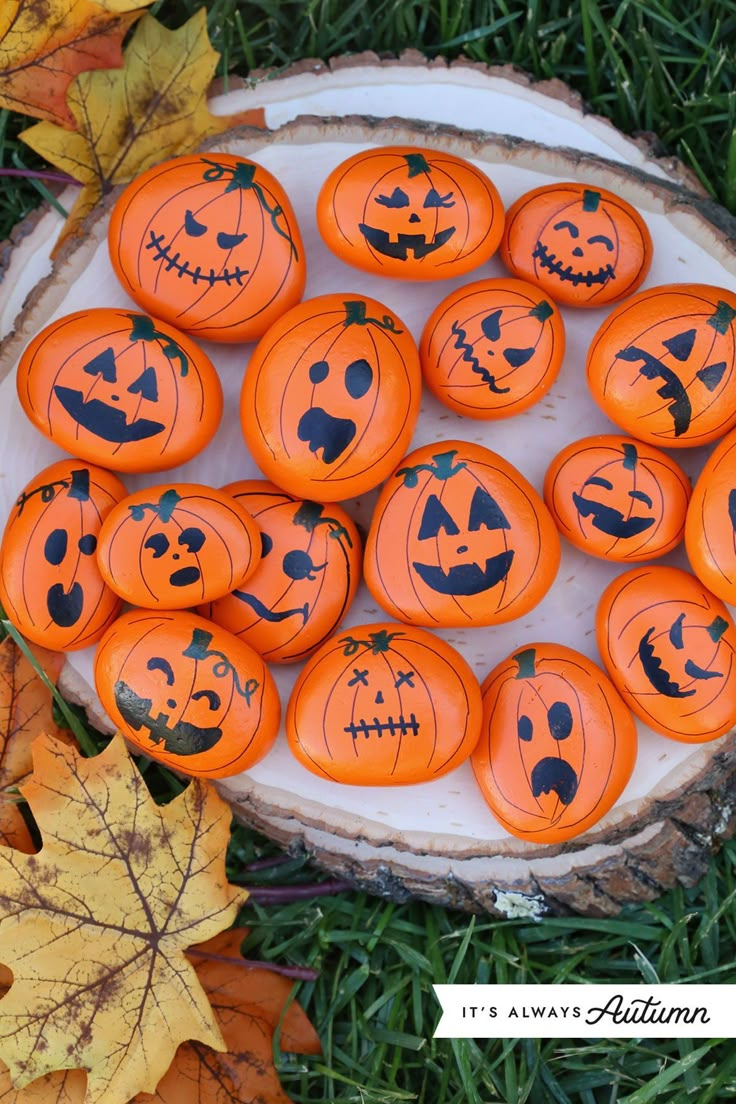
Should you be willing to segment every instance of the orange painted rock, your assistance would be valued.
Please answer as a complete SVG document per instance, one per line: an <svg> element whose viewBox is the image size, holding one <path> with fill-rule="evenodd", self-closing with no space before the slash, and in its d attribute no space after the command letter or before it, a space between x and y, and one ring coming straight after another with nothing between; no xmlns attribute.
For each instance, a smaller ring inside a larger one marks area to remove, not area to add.
<svg viewBox="0 0 736 1104"><path fill-rule="evenodd" d="M545 477L544 498L561 534L582 551L601 558L624 562L632 562L656 558L673 549L682 540L691 488L688 478L674 460L654 447L621 435L598 435L571 442L552 460Z"/></svg>
<svg viewBox="0 0 736 1104"><path fill-rule="evenodd" d="M180 156L154 166L134 179L122 192L110 216L108 239L111 262L124 289L138 305L191 334L214 341L243 342L259 338L276 318L302 298L306 276L305 256L296 218L284 189L269 171L253 162L221 152Z"/></svg>
<svg viewBox="0 0 736 1104"><path fill-rule="evenodd" d="M511 274L536 284L560 304L593 308L619 301L637 289L647 275L652 259L652 240L644 220L630 204L609 191L591 188L581 183L568 182L543 186L522 195L508 210L505 229L499 253Z"/></svg>
<svg viewBox="0 0 736 1104"><path fill-rule="evenodd" d="M504 659L482 683L484 713L480 738L470 760L483 796L500 823L513 835L530 842L559 843L581 834L607 813L624 790L632 773L637 755L637 733L633 716L604 672L584 655L559 644L535 643Z"/></svg>
<svg viewBox="0 0 736 1104"><path fill-rule="evenodd" d="M342 783L361 785L395 785L431 781L453 770L469 756L478 738L482 712L480 688L468 664L450 645L431 634L391 623L358 626L333 637L309 660L295 684L287 707L286 728L290 748L298 760L314 774Z"/></svg>
<svg viewBox="0 0 736 1104"><path fill-rule="evenodd" d="M661 285L639 293L612 312L598 330L589 347L587 362L588 383L594 400L617 425L640 440L670 448L700 445L716 440L736 424L736 293L707 285Z"/></svg>
<svg viewBox="0 0 736 1104"><path fill-rule="evenodd" d="M611 679L632 711L657 732L681 742L700 743L720 737L736 724L736 627L724 603L709 592L692 574L672 567L650 566L632 569L615 579L603 592L596 614L597 646Z"/></svg>
<svg viewBox="0 0 736 1104"><path fill-rule="evenodd" d="M110 512L101 529L98 548L100 570L108 585L129 603L153 609L182 609L223 596L244 583L257 567L261 556L261 539L257 524L244 507L227 494L210 487L189 483L148 487L126 498Z"/></svg>
<svg viewBox="0 0 736 1104"><path fill-rule="evenodd" d="M303 659L319 647L338 627L353 600L361 574L362 550L360 537L353 521L339 506L296 499L272 484L262 481L239 481L222 488L252 515L260 530L263 557L247 582L226 596L204 606L199 611L250 645L270 663L287 663Z"/></svg>
<svg viewBox="0 0 736 1104"><path fill-rule="evenodd" d="M306 301L283 316L259 342L248 365L241 394L241 424L246 443L265 476L294 495L329 502L356 496L377 485L389 474L407 448L418 416L421 393L421 375L417 347L404 322L376 300L331 294Z"/></svg>
<svg viewBox="0 0 736 1104"><path fill-rule="evenodd" d="M104 519L128 492L122 483L110 472L76 459L55 462L37 474L21 492L7 522L0 550L0 602L10 620L26 638L53 650L68 651L84 648L99 639L121 609L121 599L106 586L98 567L96 552L100 530Z"/></svg>
<svg viewBox="0 0 736 1104"><path fill-rule="evenodd" d="M218 428L222 411L222 390L216 370L202 350L191 339L153 317L116 308L95 308L64 316L47 325L27 346L17 368L17 390L22 407L33 424L57 446L89 461L121 471L157 471L183 463L196 455L209 443Z"/></svg>
<svg viewBox="0 0 736 1104"><path fill-rule="evenodd" d="M420 343L420 358L425 382L438 399L460 414L479 419L496 419L514 415L534 404L549 390L558 374L565 351L564 324L559 311L538 288L524 281L509 279L492 279L463 286L441 301L426 323Z"/></svg>
<svg viewBox="0 0 736 1104"><path fill-rule="evenodd" d="M560 561L560 540L552 518L540 496L519 471L504 458L478 445L460 441L446 441L420 447L409 454L383 487L374 512L366 546L363 571L369 590L385 611L402 621L432 627L453 627L491 625L511 620L529 611L542 599L554 580Z"/></svg>
<svg viewBox="0 0 736 1104"><path fill-rule="evenodd" d="M261 657L237 638L203 618L184 611L159 612L134 608L115 621L98 645L95 657L94 674L97 693L108 715L134 745L151 758L185 774L208 778L226 777L248 769L265 756L275 740L280 722L280 703L273 679Z"/></svg>
<svg viewBox="0 0 736 1104"><path fill-rule="evenodd" d="M685 533L686 550L692 569L705 586L725 602L736 606L736 430L718 443L703 469L695 485L687 515Z"/></svg>
<svg viewBox="0 0 736 1104"><path fill-rule="evenodd" d="M409 280L445 279L465 274L483 264L496 252L503 231L504 211L500 195L491 180L470 162L445 152L399 146L370 149L357 154L337 166L324 183L317 200L317 224L324 241L341 260L370 273Z"/></svg>

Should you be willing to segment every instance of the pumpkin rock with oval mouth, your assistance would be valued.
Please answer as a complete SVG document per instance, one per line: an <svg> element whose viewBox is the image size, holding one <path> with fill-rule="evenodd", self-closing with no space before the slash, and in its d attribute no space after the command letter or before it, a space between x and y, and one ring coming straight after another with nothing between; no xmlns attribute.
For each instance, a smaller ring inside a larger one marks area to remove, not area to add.
<svg viewBox="0 0 736 1104"><path fill-rule="evenodd" d="M131 181L117 200L110 217L108 239L111 262L125 290L135 302L187 332L214 341L231 342L251 341L261 336L273 321L302 298L306 276L305 256L296 217L284 189L271 173L256 163L222 152L177 157L154 166Z"/></svg>
<svg viewBox="0 0 736 1104"><path fill-rule="evenodd" d="M445 775L466 760L478 739L482 712L480 688L471 668L455 649L430 633L389 623L354 626L347 633L335 635L310 658L295 684L287 707L286 728L290 748L298 760L312 773L338 782L357 785L394 785L427 782Z"/></svg>
<svg viewBox="0 0 736 1104"><path fill-rule="evenodd" d="M619 301L636 290L647 275L651 263L653 248L650 233L639 213L625 200L606 190L573 181L542 186L519 197L508 210L503 238L499 253L510 274L534 283L561 304L593 308Z"/></svg>
<svg viewBox="0 0 736 1104"><path fill-rule="evenodd" d="M685 540L687 553L693 572L714 594L731 605L736 605L736 431L732 431L720 441L706 462L695 484L686 519Z"/></svg>
<svg viewBox="0 0 736 1104"><path fill-rule="evenodd" d="M221 597L243 584L257 567L262 552L259 527L243 506L226 493L203 485L186 483L148 487L129 496L111 511L102 525L97 552L101 572L109 586L129 603L149 608L181 609Z"/></svg>
<svg viewBox="0 0 736 1104"><path fill-rule="evenodd" d="M555 381L563 359L565 346L564 324L559 311L538 288L522 280L492 279L463 286L442 300L427 320L420 343L420 357L425 382L440 401L463 415L480 419L493 419L511 416L528 408L544 396Z"/></svg>
<svg viewBox="0 0 736 1104"><path fill-rule="evenodd" d="M610 434L593 436L572 442L554 457L545 475L544 498L561 534L583 552L605 559L627 562L656 558L671 550L682 540L691 488L687 476L669 456L654 447L627 437Z"/></svg>
<svg viewBox="0 0 736 1104"><path fill-rule="evenodd" d="M384 485L376 505L366 544L363 573L371 594L387 612L401 621L432 627L490 626L517 618L539 603L554 581L560 561L560 539L551 516L540 496L518 469L502 457L481 446L461 441L446 441L424 446L410 453Z"/></svg>
<svg viewBox="0 0 736 1104"><path fill-rule="evenodd" d="M295 662L309 655L333 633L347 612L356 592L361 574L362 548L359 533L352 519L339 507L296 498L266 481L253 480L230 483L222 489L247 509L259 527L262 553L258 566L247 582L220 599L200 608L200 612L249 644L270 663Z"/></svg>
<svg viewBox="0 0 736 1104"><path fill-rule="evenodd" d="M599 667L581 653L556 643L533 643L506 658L492 670L482 684L484 713L481 735L470 759L481 792L494 815L513 836L533 842L554 843L572 839L589 828L609 811L623 791L633 771L638 750L635 720L614 686Z"/></svg>
<svg viewBox="0 0 736 1104"><path fill-rule="evenodd" d="M375 486L389 474L409 444L418 417L421 394L421 375L417 347L405 324L390 310L373 299L331 294L305 301L281 317L256 346L245 374L241 396L240 415L244 439L264 475L293 495L328 502L349 498Z"/></svg>
<svg viewBox="0 0 736 1104"><path fill-rule="evenodd" d="M185 774L208 778L226 777L248 769L265 756L277 736L281 709L276 685L262 658L243 642L202 617L183 611L160 612L133 608L115 621L101 640L95 653L94 674L98 696L109 716L135 746L151 758Z"/></svg>
<svg viewBox="0 0 736 1104"><path fill-rule="evenodd" d="M646 566L625 571L603 591L596 613L596 633L598 648L609 675L630 709L654 730L674 740L691 743L707 742L727 733L736 723L736 627L724 603L708 591L695 576L674 567Z"/></svg>
<svg viewBox="0 0 736 1104"><path fill-rule="evenodd" d="M222 414L222 390L217 372L208 357L190 338L156 318L118 308L94 308L57 318L37 334L23 352L18 365L16 384L21 405L32 423L57 446L88 461L125 472L156 471L181 464L198 454L213 438Z"/></svg>
<svg viewBox="0 0 736 1104"><path fill-rule="evenodd" d="M120 610L121 600L105 583L97 564L96 553L102 522L128 492L120 480L110 472L77 459L57 461L37 474L24 488L10 514L0 548L0 601L9 619L28 639L53 650L68 651L84 648L99 639Z"/></svg>
<svg viewBox="0 0 736 1104"><path fill-rule="evenodd" d="M343 261L373 274L412 280L442 279L465 274L488 260L497 249L503 230L504 212L501 199L494 183L470 162L446 152L399 146L376 148L360 152L338 165L326 179L318 197L316 214L319 231L329 248Z"/></svg>

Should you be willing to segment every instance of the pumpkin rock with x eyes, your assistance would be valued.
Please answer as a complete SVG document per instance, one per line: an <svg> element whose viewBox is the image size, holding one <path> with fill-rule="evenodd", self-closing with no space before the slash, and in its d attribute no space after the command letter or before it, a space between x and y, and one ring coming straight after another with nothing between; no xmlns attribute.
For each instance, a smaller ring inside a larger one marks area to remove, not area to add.
<svg viewBox="0 0 736 1104"><path fill-rule="evenodd" d="M497 819L512 835L531 842L556 843L571 839L588 829L609 811L623 791L633 771L638 750L635 720L614 686L599 667L581 653L556 643L532 643L506 658L492 670L482 684L483 720L480 737L470 759L474 774L486 802Z"/></svg>
<svg viewBox="0 0 736 1104"><path fill-rule="evenodd" d="M270 480L296 496L330 502L352 497L374 487L389 474L409 444L418 417L421 394L421 374L417 348L406 326L393 312L375 300L331 294L308 300L286 313L257 344L246 371L241 396L240 414L243 436L258 466Z"/></svg>
<svg viewBox="0 0 736 1104"><path fill-rule="evenodd" d="M522 195L509 208L499 254L511 274L534 283L559 303L572 306L594 308L619 301L637 290L649 271L653 250L652 240L645 222L633 206L609 191L573 182L545 185Z"/></svg>
<svg viewBox="0 0 736 1104"><path fill-rule="evenodd" d="M736 723L736 627L725 604L706 589L694 575L673 567L650 566L634 568L618 577L603 591L596 613L597 646L610 677L632 711L657 732L672 739L688 743L703 743L727 733Z"/></svg>
<svg viewBox="0 0 736 1104"><path fill-rule="evenodd" d="M105 519L99 536L98 555L100 569L108 585L129 603L154 609L181 609L219 598L242 585L258 566L261 554L261 539L257 524L244 507L228 494L203 485L186 483L148 487L131 495L118 504Z"/></svg>
<svg viewBox="0 0 736 1104"><path fill-rule="evenodd" d="M250 513L260 530L262 553L258 566L247 582L223 597L200 608L200 612L249 644L270 663L288 663L303 659L319 647L338 627L355 596L361 573L361 540L354 522L340 507L295 498L268 482L253 480L230 483L222 489Z"/></svg>
<svg viewBox="0 0 736 1104"><path fill-rule="evenodd" d="M271 173L256 163L224 153L214 152L206 155L186 155L156 165L133 180L122 193L111 212L108 240L111 262L125 290L137 304L196 336L225 343L256 340L280 314L300 301L306 278L305 256L296 217L284 189Z"/></svg>
<svg viewBox="0 0 736 1104"><path fill-rule="evenodd" d="M670 456L649 445L618 435L598 435L571 442L553 458L545 477L544 498L561 534L583 552L605 559L627 562L656 558L673 549L683 538L691 487L687 476Z"/></svg>
<svg viewBox="0 0 736 1104"><path fill-rule="evenodd" d="M591 395L609 418L637 439L665 447L686 447L707 444L736 426L736 293L711 285L678 284L655 287L639 293L615 309L598 329L589 347L586 370Z"/></svg>
<svg viewBox="0 0 736 1104"><path fill-rule="evenodd" d="M278 693L273 678L259 655L227 631L188 611L162 612L132 608L115 621L97 645L94 662L94 678L100 701L112 720L136 747L153 759L186 774L206 778L226 777L250 768L268 753L277 735L281 711Z"/></svg>
<svg viewBox="0 0 736 1104"><path fill-rule="evenodd" d="M25 349L19 361L16 384L21 405L32 423L57 446L86 460L124 472L154 471L176 466L198 454L211 440L219 426L222 410L222 390L217 372L207 356L192 340L154 317L115 308L94 308L57 318L37 334Z"/></svg>
<svg viewBox="0 0 736 1104"><path fill-rule="evenodd" d="M480 688L471 668L455 649L430 633L390 623L360 625L331 638L311 657L295 683L287 708L286 729L290 748L297 759L312 773L341 783L367 786L408 784L431 781L448 773L468 758L478 738L482 712Z"/></svg>
<svg viewBox="0 0 736 1104"><path fill-rule="evenodd" d="M720 441L706 462L695 484L686 519L685 540L687 554L693 571L703 584L725 602L736 607L736 431L732 431Z"/></svg>
<svg viewBox="0 0 736 1104"><path fill-rule="evenodd" d="M443 279L465 274L488 260L496 251L503 231L504 213L501 197L492 181L472 163L446 152L399 146L375 148L358 153L337 166L325 181L318 198L316 216L319 230L328 247L342 260L369 273L412 280Z"/></svg>
<svg viewBox="0 0 736 1104"><path fill-rule="evenodd" d="M0 549L0 601L10 621L30 640L60 652L84 648L99 639L120 611L121 600L106 584L99 570L96 555L99 536L104 519L129 492L113 473L76 459L59 461L42 470L24 487L8 518Z"/></svg>
<svg viewBox="0 0 736 1104"><path fill-rule="evenodd" d="M481 446L457 440L425 445L409 454L385 484L377 502L366 544L363 575L372 595L385 611L404 622L432 627L458 627L491 625L509 621L526 613L540 602L554 581L560 561L560 540L554 522L541 498L519 470L502 457Z"/></svg>

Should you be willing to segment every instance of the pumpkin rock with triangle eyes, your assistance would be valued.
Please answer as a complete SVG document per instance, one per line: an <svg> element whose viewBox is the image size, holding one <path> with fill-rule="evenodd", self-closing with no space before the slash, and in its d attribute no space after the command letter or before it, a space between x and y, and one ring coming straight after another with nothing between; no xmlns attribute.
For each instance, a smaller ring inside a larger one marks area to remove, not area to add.
<svg viewBox="0 0 736 1104"><path fill-rule="evenodd" d="M23 409L33 424L56 445L91 462L126 472L154 471L176 466L196 456L210 441L218 428L222 411L222 390L217 372L205 353L189 338L153 317L116 308L95 308L60 317L37 334L25 349L18 364L17 391Z"/></svg>
<svg viewBox="0 0 736 1104"><path fill-rule="evenodd" d="M296 682L287 707L286 728L290 748L297 759L312 773L342 783L358 785L394 785L427 782L445 775L468 758L478 738L481 719L481 690L470 667L455 649L430 633L390 623L361 625L331 638L310 658Z"/></svg>
<svg viewBox="0 0 736 1104"><path fill-rule="evenodd" d="M544 396L555 381L563 359L565 346L564 325L559 311L535 286L519 280L493 279L462 286L441 301L427 321L420 343L420 356L424 380L438 399L460 414L479 419L493 419L511 416L525 410Z"/></svg>
<svg viewBox="0 0 736 1104"><path fill-rule="evenodd" d="M84 648L99 639L120 611L121 600L106 584L99 570L96 552L102 521L129 492L114 474L75 458L54 463L37 474L22 490L6 524L0 551L0 601L8 617L26 638L53 650L68 651Z"/></svg>
<svg viewBox="0 0 736 1104"><path fill-rule="evenodd" d="M297 499L268 482L255 480L232 483L222 488L249 512L260 529L262 556L256 569L247 582L220 599L200 608L200 612L249 644L270 663L295 662L309 655L333 633L347 612L356 592L361 573L361 540L355 525L341 507Z"/></svg>
<svg viewBox="0 0 736 1104"><path fill-rule="evenodd" d="M98 644L94 662L94 678L99 698L108 715L136 747L153 759L186 774L208 778L226 777L250 768L268 753L277 735L280 719L280 702L273 678L260 656L227 631L188 611L158 611L131 609L114 622Z"/></svg>
<svg viewBox="0 0 736 1104"><path fill-rule="evenodd" d="M103 523L98 543L98 558L101 572L109 586L129 603L154 609L181 609L221 597L244 583L257 567L262 552L259 527L243 506L226 493L203 485L189 483L148 487L127 497L112 510Z"/></svg>
<svg viewBox="0 0 736 1104"><path fill-rule="evenodd" d="M604 672L586 656L560 644L533 643L506 658L489 673L482 686L484 712L480 738L470 760L480 789L493 814L512 835L531 842L561 843L584 832L608 812L622 793L634 769L637 751L637 733L633 716Z"/></svg>
<svg viewBox="0 0 736 1104"><path fill-rule="evenodd" d="M695 576L676 568L659 566L634 568L615 579L603 592L596 613L596 633L599 652L610 677L631 710L657 732L672 739L689 743L708 742L728 732L736 723L736 627L725 603L709 592Z"/></svg>
<svg viewBox="0 0 736 1104"><path fill-rule="evenodd" d="M653 249L651 237L646 224L634 207L610 191L574 182L545 185L524 194L509 208L499 254L510 273L535 284L559 303L571 306L594 308L618 301L634 292L645 278L650 267Z"/></svg>
<svg viewBox="0 0 736 1104"><path fill-rule="evenodd" d="M446 441L424 446L411 452L384 485L375 508L366 545L363 574L371 594L386 612L404 622L432 627L490 626L520 617L540 602L554 581L560 561L560 539L550 513L535 489L511 463L484 447L463 441Z"/></svg>
<svg viewBox="0 0 736 1104"><path fill-rule="evenodd" d="M628 562L656 558L671 550L682 540L691 488L688 478L676 462L656 448L623 436L599 435L572 442L555 456L545 475L544 498L561 534L583 552L605 559Z"/></svg>
<svg viewBox="0 0 736 1104"><path fill-rule="evenodd" d="M296 217L284 189L271 173L258 164L222 152L177 157L148 169L127 186L115 204L110 218L108 240L111 262L124 289L138 305L199 338L223 342L240 342L258 339L279 315L300 301L306 277L305 257Z"/></svg>
<svg viewBox="0 0 736 1104"><path fill-rule="evenodd" d="M286 313L258 343L246 371L241 396L240 416L244 438L258 466L270 480L294 495L329 502L356 496L375 486L389 474L408 446L418 417L421 394L421 375L417 347L405 324L390 310L373 299L331 294L308 300Z"/></svg>
<svg viewBox="0 0 736 1104"><path fill-rule="evenodd" d="M444 279L464 274L486 262L496 251L503 231L504 213L501 197L492 181L470 162L443 151L398 146L377 148L359 152L336 167L325 181L318 198L316 216L319 230L328 247L342 260L369 273L412 280Z"/></svg>
<svg viewBox="0 0 736 1104"><path fill-rule="evenodd" d="M736 607L736 431L732 431L720 441L705 464L695 484L686 519L685 540L687 554L693 571L703 584L725 602Z"/></svg>
<svg viewBox="0 0 736 1104"><path fill-rule="evenodd" d="M591 395L608 417L632 436L663 447L687 447L709 443L736 426L736 293L716 286L681 284L659 286L639 293L613 311L596 332L588 351L587 374Z"/></svg>

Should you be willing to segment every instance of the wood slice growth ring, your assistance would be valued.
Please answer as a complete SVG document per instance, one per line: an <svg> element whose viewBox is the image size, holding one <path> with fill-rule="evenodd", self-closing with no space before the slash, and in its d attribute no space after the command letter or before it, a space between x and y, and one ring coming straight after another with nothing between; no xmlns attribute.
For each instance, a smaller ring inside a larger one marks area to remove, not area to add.
<svg viewBox="0 0 736 1104"><path fill-rule="evenodd" d="M599 915L615 912L625 901L649 899L678 880L690 885L702 874L713 839L731 830L736 780L736 732L707 745L674 744L640 726L640 756L632 781L613 811L582 838L560 847L533 846L507 836L484 806L467 764L440 781L421 786L390 788L336 787L309 774L290 756L283 733L272 753L252 771L220 785L234 812L288 847L306 847L322 865L376 892L516 915L572 910ZM655 239L655 261L644 287L676 280L734 286L736 267L733 221L717 207L667 181L576 151L551 149L526 140L464 132L452 128L355 118L341 121L304 118L268 134L251 131L229 132L208 147L256 159L283 181L304 232L309 271L307 296L336 291L373 296L394 309L417 337L436 303L468 278L422 286L369 276L345 267L322 246L314 222L314 204L322 181L335 165L364 147L389 144L413 144L448 150L474 162L494 180L507 206L524 191L555 180L578 179L619 193L641 211ZM24 345L53 318L85 306L131 306L112 273L105 246L109 207L90 218L84 240L65 249L28 300L2 350L2 505L7 514L20 486L60 454L25 422L15 395L14 369ZM413 446L458 437L485 443L517 465L539 490L548 461L569 439L614 429L582 387L586 346L607 311L565 311L569 345L561 375L549 395L523 415L487 426L459 418L426 394ZM501 658L533 639L554 639L596 658L592 618L601 590L621 569L566 547L556 583L542 603L521 620L486 630L446 630L439 634L459 648L481 679ZM252 346L206 346L224 381L226 415L214 441L199 457L170 474L178 479L217 484L260 475L243 444L238 417L239 386ZM91 652L70 655L63 680L64 690L98 714L91 686ZM363 587L344 626L385 619ZM357 522L367 526L376 492L346 505ZM275 671L284 705L297 670L285 667ZM678 457L693 477L703 464L705 449ZM470 278L504 275L500 262L494 259ZM160 478L125 477L131 490L148 485ZM684 554L678 551L665 560L685 567Z"/></svg>

